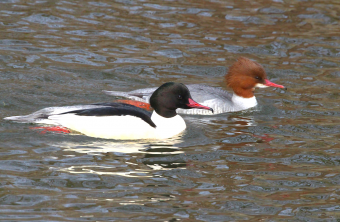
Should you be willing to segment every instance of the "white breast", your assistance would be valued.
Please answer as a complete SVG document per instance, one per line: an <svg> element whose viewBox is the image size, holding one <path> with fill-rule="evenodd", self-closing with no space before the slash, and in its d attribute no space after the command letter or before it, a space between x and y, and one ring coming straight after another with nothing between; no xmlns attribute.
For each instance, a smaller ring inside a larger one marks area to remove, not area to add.
<svg viewBox="0 0 340 222"><path fill-rule="evenodd" d="M159 115L154 111L151 117L152 120L156 125L157 138L169 138L174 136L180 133L186 129L186 125L185 122L181 116L177 115L171 118L165 118Z"/></svg>
<svg viewBox="0 0 340 222"><path fill-rule="evenodd" d="M233 94L232 99L233 107L233 111L239 111L248 109L256 106L257 105L257 101L255 97L256 96L250 97L252 98L247 98L241 97L235 94Z"/></svg>

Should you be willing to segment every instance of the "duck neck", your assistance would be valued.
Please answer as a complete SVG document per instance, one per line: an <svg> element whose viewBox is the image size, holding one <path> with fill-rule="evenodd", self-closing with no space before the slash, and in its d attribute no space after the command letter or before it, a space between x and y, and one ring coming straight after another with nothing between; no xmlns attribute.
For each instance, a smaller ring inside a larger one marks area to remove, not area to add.
<svg viewBox="0 0 340 222"><path fill-rule="evenodd" d="M154 122L156 126L156 130L159 135L163 138L167 138L171 136L175 135L183 131L186 127L186 125L183 119L180 115L176 115L176 116L170 118L166 118L158 114L158 113L154 111L152 114L151 118L153 122Z"/></svg>
<svg viewBox="0 0 340 222"><path fill-rule="evenodd" d="M232 101L235 107L235 111L242 110L246 109L251 108L257 105L257 101L255 96L253 95L252 97L248 98L243 97L238 95L234 93L233 92Z"/></svg>
<svg viewBox="0 0 340 222"><path fill-rule="evenodd" d="M155 113L156 113L160 116L166 118L171 118L177 115L176 110L164 109L159 109L155 108Z"/></svg>

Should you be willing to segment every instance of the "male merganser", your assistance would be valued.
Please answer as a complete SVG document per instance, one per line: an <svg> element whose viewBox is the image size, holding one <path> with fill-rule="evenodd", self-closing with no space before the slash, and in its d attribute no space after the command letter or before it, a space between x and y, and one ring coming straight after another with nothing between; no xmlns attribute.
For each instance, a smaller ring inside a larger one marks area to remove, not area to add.
<svg viewBox="0 0 340 222"><path fill-rule="evenodd" d="M208 106L214 109L214 114L205 110L200 110L194 109L188 110L178 109L177 112L179 113L199 115L210 115L228 112L233 112L245 110L253 107L258 104L254 95L254 91L256 87L260 88L271 87L285 88L284 86L273 83L268 80L264 68L256 62L244 57L240 57L230 68L225 77L226 85L233 89L233 94L222 89L200 84L186 85L197 102L203 105ZM140 89L128 92L110 91L103 91L107 94L115 96L123 97L142 102L149 102L151 94L157 89L155 88L146 88L144 89Z"/></svg>
<svg viewBox="0 0 340 222"><path fill-rule="evenodd" d="M168 138L176 135L183 131L186 127L184 120L176 112L176 108L189 109L196 108L214 111L209 107L200 105L193 100L188 89L184 84L170 82L162 85L153 93L150 99L150 105L154 109L153 113L147 111L141 108L129 104L119 103L103 103L88 105L71 106L61 107L51 107L43 109L26 116L16 116L4 118L7 120L12 120L20 122L39 123L57 125L65 127L72 130L77 131L88 136L110 139L159 139Z"/></svg>

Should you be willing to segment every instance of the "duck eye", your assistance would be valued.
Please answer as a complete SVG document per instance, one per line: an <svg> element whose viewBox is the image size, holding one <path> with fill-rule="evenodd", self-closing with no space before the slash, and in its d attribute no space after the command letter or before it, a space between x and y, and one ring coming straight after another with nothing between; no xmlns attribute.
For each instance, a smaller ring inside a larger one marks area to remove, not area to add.
<svg viewBox="0 0 340 222"><path fill-rule="evenodd" d="M255 76L255 80L256 79L260 80L260 77L259 76Z"/></svg>
<svg viewBox="0 0 340 222"><path fill-rule="evenodd" d="M178 99L181 100L183 99L181 95L178 95Z"/></svg>

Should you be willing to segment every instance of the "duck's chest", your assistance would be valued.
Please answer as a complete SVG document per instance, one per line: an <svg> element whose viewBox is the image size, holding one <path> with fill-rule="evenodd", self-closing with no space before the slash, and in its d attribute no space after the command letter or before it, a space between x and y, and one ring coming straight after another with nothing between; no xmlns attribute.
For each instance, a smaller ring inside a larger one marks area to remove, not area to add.
<svg viewBox="0 0 340 222"><path fill-rule="evenodd" d="M168 138L178 134L186 129L186 125L185 122L181 116L177 115L173 117L169 118L165 118L159 115L155 112L154 111L151 117L152 121L155 123L156 127L156 133L159 138Z"/></svg>

